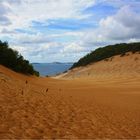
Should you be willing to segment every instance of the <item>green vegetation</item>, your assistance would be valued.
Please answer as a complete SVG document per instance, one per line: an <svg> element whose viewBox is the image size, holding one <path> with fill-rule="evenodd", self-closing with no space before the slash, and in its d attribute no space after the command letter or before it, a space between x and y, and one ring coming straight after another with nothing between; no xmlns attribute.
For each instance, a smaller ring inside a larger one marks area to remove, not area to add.
<svg viewBox="0 0 140 140"><path fill-rule="evenodd" d="M24 73L22 74L27 74L39 76L39 72L38 72L33 69L33 66L28 62L30 61L25 60L22 55L21 55L16 51L10 48L9 47L8 43L6 42L4 42L0 41L0 64L5 66L17 72Z"/></svg>
<svg viewBox="0 0 140 140"><path fill-rule="evenodd" d="M121 44L111 45L101 48L99 48L92 52L88 54L82 58L76 63L74 63L72 67L71 68L71 69L76 67L88 65L88 64L99 61L105 59L107 60L107 58L117 55L121 55L121 57L125 55L125 53L130 52L134 53L139 51L140 53L140 43L133 43L125 44L127 43L123 43Z"/></svg>

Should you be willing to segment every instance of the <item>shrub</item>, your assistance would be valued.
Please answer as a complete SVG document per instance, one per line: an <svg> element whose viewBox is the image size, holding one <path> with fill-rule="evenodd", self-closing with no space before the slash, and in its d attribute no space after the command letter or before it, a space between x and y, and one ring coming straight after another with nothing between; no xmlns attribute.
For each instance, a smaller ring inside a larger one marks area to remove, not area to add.
<svg viewBox="0 0 140 140"><path fill-rule="evenodd" d="M123 53L119 56L122 57L126 55L127 54Z"/></svg>
<svg viewBox="0 0 140 140"><path fill-rule="evenodd" d="M109 61L109 59L107 58L105 59L103 60L105 61Z"/></svg>

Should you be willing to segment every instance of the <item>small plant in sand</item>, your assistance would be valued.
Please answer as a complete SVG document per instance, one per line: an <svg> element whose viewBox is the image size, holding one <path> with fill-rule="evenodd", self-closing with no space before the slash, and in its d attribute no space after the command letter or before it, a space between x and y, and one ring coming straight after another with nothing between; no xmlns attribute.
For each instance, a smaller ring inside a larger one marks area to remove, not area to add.
<svg viewBox="0 0 140 140"><path fill-rule="evenodd" d="M137 61L139 59L137 57L133 60Z"/></svg>
<svg viewBox="0 0 140 140"><path fill-rule="evenodd" d="M110 60L111 62L113 59L113 57L111 57Z"/></svg>

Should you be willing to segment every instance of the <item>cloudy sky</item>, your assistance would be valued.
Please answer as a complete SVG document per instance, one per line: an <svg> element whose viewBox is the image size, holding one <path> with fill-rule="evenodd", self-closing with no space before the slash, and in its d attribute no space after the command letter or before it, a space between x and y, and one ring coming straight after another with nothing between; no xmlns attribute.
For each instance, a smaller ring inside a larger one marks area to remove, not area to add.
<svg viewBox="0 0 140 140"><path fill-rule="evenodd" d="M140 0L0 0L0 40L4 41L8 41L11 47L19 51L24 57L32 62L54 62L52 61L71 62L76 61L83 56L92 50L101 46L123 42L135 42L140 41Z"/></svg>

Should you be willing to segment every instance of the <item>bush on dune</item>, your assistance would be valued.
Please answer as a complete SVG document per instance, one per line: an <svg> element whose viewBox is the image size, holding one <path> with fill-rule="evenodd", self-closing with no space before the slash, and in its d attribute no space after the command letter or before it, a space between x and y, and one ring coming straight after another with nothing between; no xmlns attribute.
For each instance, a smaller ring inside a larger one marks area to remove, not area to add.
<svg viewBox="0 0 140 140"><path fill-rule="evenodd" d="M32 65L28 62L30 61L24 59L22 55L20 55L17 51L10 48L9 47L8 43L6 42L4 42L0 41L0 64L5 66L17 72L24 73L22 74L27 74L39 76L39 72L38 72L34 70Z"/></svg>
<svg viewBox="0 0 140 140"><path fill-rule="evenodd" d="M94 62L101 61L101 60L109 58L113 56L118 55L124 56L126 54L124 53L130 52L134 53L136 52L140 52L140 43L133 43L125 44L127 43L123 43L121 44L111 45L101 48L99 48L94 51L93 51L82 58L77 62L73 64L74 65L70 68L72 69L76 67L83 66L87 65Z"/></svg>

